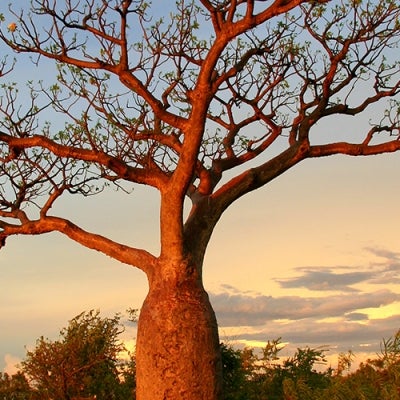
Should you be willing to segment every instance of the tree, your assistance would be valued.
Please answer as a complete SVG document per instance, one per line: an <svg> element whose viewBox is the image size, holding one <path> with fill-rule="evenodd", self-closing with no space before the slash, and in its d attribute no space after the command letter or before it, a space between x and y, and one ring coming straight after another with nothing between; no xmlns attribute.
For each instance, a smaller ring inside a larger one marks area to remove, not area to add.
<svg viewBox="0 0 400 400"><path fill-rule="evenodd" d="M60 339L53 341L42 337L37 340L36 346L32 351L28 351L26 358L22 363L22 370L32 383L42 399L60 399L69 400L78 397L87 397L94 396L98 399L119 399L126 398L119 395L124 389L119 377L119 354L124 348L118 337L121 332L120 319L119 314L112 318L101 318L99 312L91 311L82 313L71 320L68 326L60 331Z"/></svg>
<svg viewBox="0 0 400 400"><path fill-rule="evenodd" d="M399 6L397 0L340 0L327 4L323 1L185 0L150 4L143 0L70 0L61 6L54 0L31 0L30 11L9 9L10 24L2 25L0 39L20 57L26 52L39 67L52 62L58 67L57 82L29 82L31 105L21 104L15 84L4 84L0 107L3 117L0 130L1 187L0 191L1 245L12 235L34 235L57 231L79 243L142 270L148 276L149 292L140 313L137 342L137 395L138 399L216 399L220 396L222 376L217 321L202 283L203 258L214 228L226 209L240 197L265 185L305 159L341 154L357 156L399 151L399 65L396 46L400 35ZM65 194L85 196L101 193L109 184L128 191L135 185L148 185L160 192L160 254L154 254L85 230L76 223L52 213L52 206ZM328 140L319 133L316 125L341 118L360 117L359 127L351 132L334 132ZM3 75L13 67L5 59L2 64ZM362 123L364 115L371 116L369 123Z"/></svg>
<svg viewBox="0 0 400 400"><path fill-rule="evenodd" d="M325 353L328 349L313 349L306 347L307 348L297 350L294 356L284 361L282 368L277 371L275 378L279 384L283 390L283 398L294 398L305 399L309 399L313 398L313 393L317 392L329 387L330 381L331 370L329 369L323 373L319 372L314 368L316 364L326 364Z"/></svg>
<svg viewBox="0 0 400 400"><path fill-rule="evenodd" d="M33 391L28 382L25 375L21 372L17 372L16 374L10 376L9 374L0 372L0 399L5 400L29 400L38 399L35 392Z"/></svg>
<svg viewBox="0 0 400 400"><path fill-rule="evenodd" d="M242 352L240 349L236 349L231 345L221 343L221 354L223 370L223 400L237 400L248 399L247 392L245 387L248 376L242 362Z"/></svg>

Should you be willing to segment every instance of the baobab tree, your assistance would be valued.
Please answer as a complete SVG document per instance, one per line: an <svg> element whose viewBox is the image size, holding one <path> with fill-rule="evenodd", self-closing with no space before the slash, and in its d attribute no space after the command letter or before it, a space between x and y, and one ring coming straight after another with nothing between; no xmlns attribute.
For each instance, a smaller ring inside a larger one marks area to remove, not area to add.
<svg viewBox="0 0 400 400"><path fill-rule="evenodd" d="M400 35L399 8L397 0L337 0L331 2L295 0L179 0L175 3L156 1L152 4L139 0L71 0L61 3L54 0L32 0L29 8L3 10L0 35L3 45L22 57L26 52L37 66L57 65L57 75L52 82L34 82L34 76L29 77L30 105L19 99L15 84L4 84L1 100L0 166L0 233L2 245L12 235L35 235L58 231L77 242L139 269L148 276L149 291L140 313L137 342L137 399L216 399L221 397L221 368L217 322L202 282L203 259L213 230L226 209L242 196L267 184L305 159L341 154L359 156L400 151L399 113L400 69L396 48ZM54 213L53 206L65 193L85 197L101 193L108 184L127 190L132 185L143 185L158 189L160 196L160 253L155 254L82 229L78 223ZM367 116L368 122L346 132L334 132L328 139L316 128L320 121ZM4 59L2 69L12 77L12 66Z"/></svg>

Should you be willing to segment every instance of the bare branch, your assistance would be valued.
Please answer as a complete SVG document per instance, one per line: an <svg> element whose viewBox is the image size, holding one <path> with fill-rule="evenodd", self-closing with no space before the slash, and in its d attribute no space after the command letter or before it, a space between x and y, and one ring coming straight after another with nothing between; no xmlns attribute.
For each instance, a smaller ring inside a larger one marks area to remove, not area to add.
<svg viewBox="0 0 400 400"><path fill-rule="evenodd" d="M11 31L0 30L0 40L16 52L36 55L38 65L47 59L58 64L58 74L53 85L30 84L31 103L28 111L18 103L16 85L3 86L0 109L4 118L0 124L0 144L1 176L8 190L1 192L0 204L3 215L27 218L17 212L26 204L34 204L44 219L57 200L65 192L87 195L102 191L105 181L124 187L124 182L154 186L161 192L161 249L174 242L177 258L183 236L195 227L204 230L204 238L209 238L210 231L225 209L240 196L267 183L305 158L334 154L360 155L396 151L399 135L398 99L400 88L400 65L395 53L400 34L399 7L394 0L353 2L345 0L338 3L310 2L302 0L282 1L227 0L223 1L181 1L164 6L169 18L157 17L146 1L101 1L67 2L64 8L49 0L36 0L30 13L11 11L16 23ZM351 115L369 120L355 133L349 131L347 144L333 134L329 144L321 140L320 121ZM186 230L182 220L185 195L194 202ZM56 128L40 119L44 112L56 112L60 118ZM209 221L204 215L215 214Z"/></svg>
<svg viewBox="0 0 400 400"><path fill-rule="evenodd" d="M152 270L155 266L155 257L143 250L134 248L115 242L100 235L88 232L80 228L68 220L56 217L48 216L43 216L38 220L30 221L26 221L21 225L15 225L8 223L0 222L0 236L4 238L11 235L37 235L57 231L65 235L88 248L99 251L121 262L134 266L141 269L148 274L152 274Z"/></svg>

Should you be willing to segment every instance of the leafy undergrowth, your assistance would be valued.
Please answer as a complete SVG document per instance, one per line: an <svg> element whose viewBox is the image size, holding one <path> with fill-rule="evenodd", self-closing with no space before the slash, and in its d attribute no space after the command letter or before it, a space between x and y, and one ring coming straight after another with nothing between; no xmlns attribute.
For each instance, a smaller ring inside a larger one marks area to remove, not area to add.
<svg viewBox="0 0 400 400"><path fill-rule="evenodd" d="M257 355L254 349L248 348L239 350L227 345L222 344L222 351L224 363L224 400L376 400L400 400L400 329L393 337L382 341L381 346L381 352L374 358L361 363L356 370L350 372L354 355L351 351L339 355L338 364L336 370L329 367L321 371L321 365L326 363L325 353L326 349L314 349L310 348L298 349L293 356L279 363L279 353L282 348L280 340L268 342L261 355Z"/></svg>

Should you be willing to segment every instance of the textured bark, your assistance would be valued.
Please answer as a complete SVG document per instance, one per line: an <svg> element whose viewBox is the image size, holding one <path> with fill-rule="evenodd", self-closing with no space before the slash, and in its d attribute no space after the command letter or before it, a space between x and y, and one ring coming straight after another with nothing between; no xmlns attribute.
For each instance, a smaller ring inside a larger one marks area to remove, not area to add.
<svg viewBox="0 0 400 400"><path fill-rule="evenodd" d="M137 343L137 400L186 400L216 400L220 398L221 391L222 371L220 358L218 332L216 319L207 294L203 288L201 280L191 274L183 279L163 279L151 281L148 295L144 303L139 319Z"/></svg>

